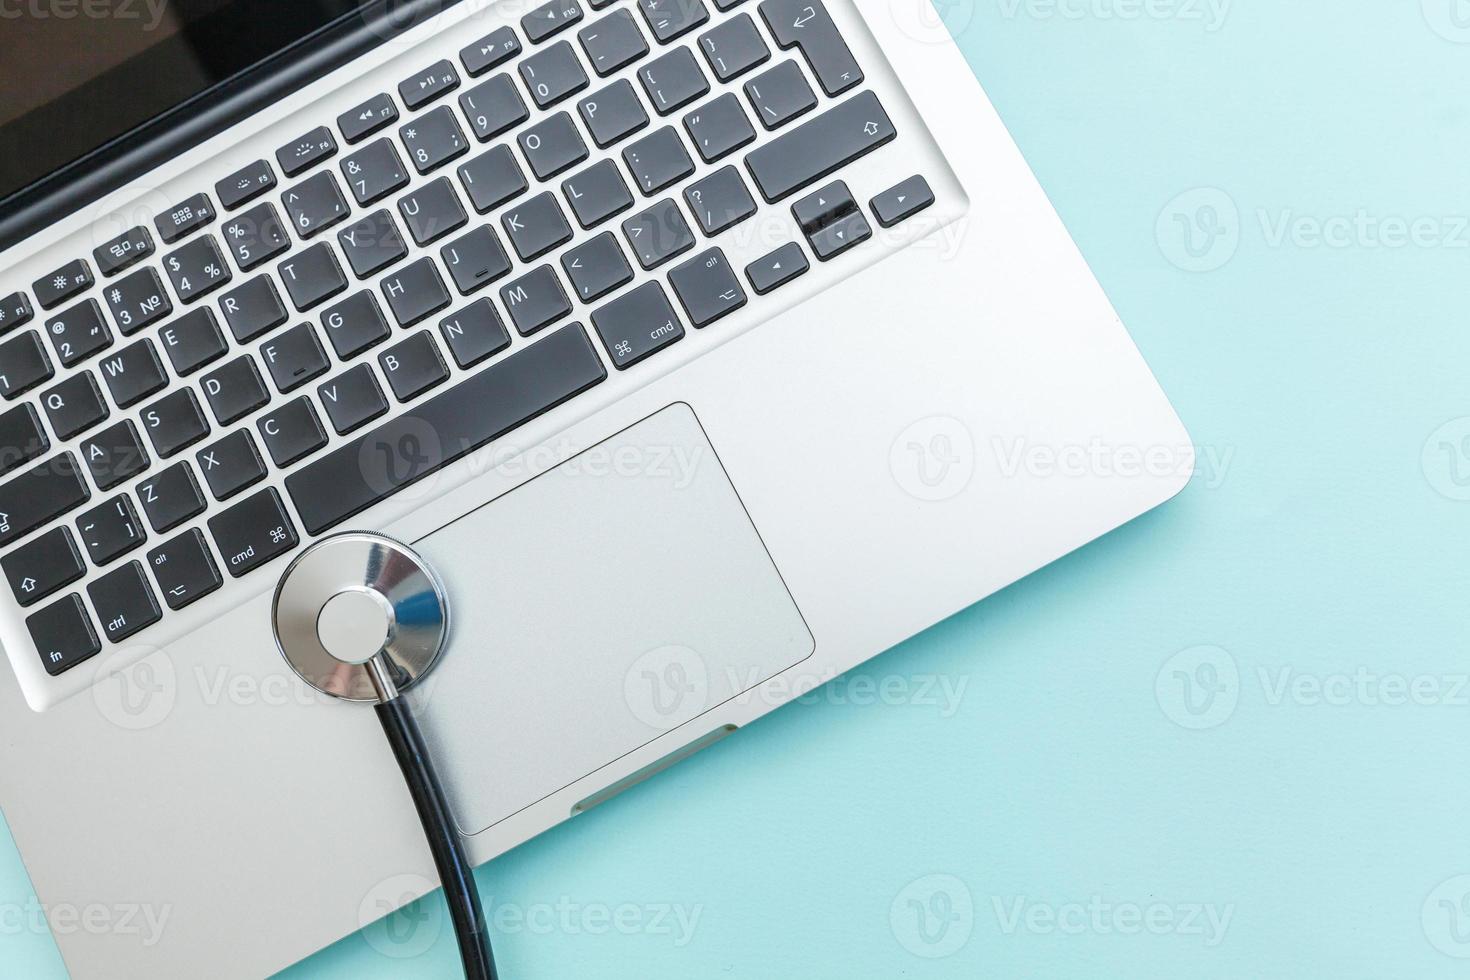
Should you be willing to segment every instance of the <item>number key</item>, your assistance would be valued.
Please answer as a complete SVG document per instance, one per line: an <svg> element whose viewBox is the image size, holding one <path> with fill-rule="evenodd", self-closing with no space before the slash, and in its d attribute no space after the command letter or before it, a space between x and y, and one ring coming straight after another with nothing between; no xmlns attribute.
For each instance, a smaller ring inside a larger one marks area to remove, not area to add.
<svg viewBox="0 0 1470 980"><path fill-rule="evenodd" d="M272 204L265 202L241 214L223 226L224 238L241 270L247 272L264 262L282 253L290 247L290 241L278 213Z"/></svg>
<svg viewBox="0 0 1470 980"><path fill-rule="evenodd" d="M54 348L63 366L70 366L110 346L112 342L112 337L106 325L100 308L95 299L90 299L47 321L47 330Z"/></svg>
<svg viewBox="0 0 1470 980"><path fill-rule="evenodd" d="M175 290L182 302L189 303L229 282L232 277L213 235L206 235L178 249L166 257L164 265L172 281Z"/></svg>

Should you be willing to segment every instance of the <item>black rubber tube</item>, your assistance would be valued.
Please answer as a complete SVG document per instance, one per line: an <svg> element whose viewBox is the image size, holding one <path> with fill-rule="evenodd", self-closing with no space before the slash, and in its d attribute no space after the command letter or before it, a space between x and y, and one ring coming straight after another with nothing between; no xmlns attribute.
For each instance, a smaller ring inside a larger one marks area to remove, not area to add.
<svg viewBox="0 0 1470 980"><path fill-rule="evenodd" d="M497 980L487 927L472 868L451 818L443 791L429 756L416 720L401 697L375 707L386 736L402 771L421 821L445 894L459 946L467 980Z"/></svg>

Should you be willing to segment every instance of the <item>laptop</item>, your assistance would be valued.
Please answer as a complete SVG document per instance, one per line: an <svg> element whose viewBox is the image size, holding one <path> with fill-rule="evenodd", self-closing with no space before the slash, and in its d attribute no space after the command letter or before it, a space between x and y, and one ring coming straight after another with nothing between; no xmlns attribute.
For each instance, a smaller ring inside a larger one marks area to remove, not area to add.
<svg viewBox="0 0 1470 980"><path fill-rule="evenodd" d="M372 711L310 693L280 658L270 628L270 595L291 557L326 534L371 529L410 544L433 563L450 592L452 635L441 666L412 695L471 856L480 863L617 795L917 632L1163 502L1186 485L1194 464L1188 435L931 7L917 0L585 0L364 4L350 0L139 0L70 15L35 4L0 35L0 570L0 674L1 806L73 976L254 977L277 971L435 888L432 862Z"/></svg>

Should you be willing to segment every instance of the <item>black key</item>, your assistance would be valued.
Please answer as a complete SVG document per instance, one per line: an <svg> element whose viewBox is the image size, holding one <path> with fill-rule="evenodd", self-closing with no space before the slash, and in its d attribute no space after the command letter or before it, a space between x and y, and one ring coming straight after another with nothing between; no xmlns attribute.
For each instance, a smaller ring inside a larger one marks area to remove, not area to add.
<svg viewBox="0 0 1470 980"><path fill-rule="evenodd" d="M220 425L228 425L264 405L270 398L253 359L248 354L237 357L202 377L201 385L212 410Z"/></svg>
<svg viewBox="0 0 1470 980"><path fill-rule="evenodd" d="M232 210L241 206L275 187L277 182L274 172L266 160L258 160L216 183L215 188L216 195L225 209Z"/></svg>
<svg viewBox="0 0 1470 980"><path fill-rule="evenodd" d="M473 44L462 49L459 53L460 59L470 76L478 76L507 61L521 52L521 45L513 29L504 25Z"/></svg>
<svg viewBox="0 0 1470 980"><path fill-rule="evenodd" d="M99 368L117 405L121 408L126 408L163 388L168 381L163 365L151 340L143 338L121 349L100 363Z"/></svg>
<svg viewBox="0 0 1470 980"><path fill-rule="evenodd" d="M482 298L441 321L440 330L454 360L462 368L468 368L510 346L511 338L499 315L488 298Z"/></svg>
<svg viewBox="0 0 1470 980"><path fill-rule="evenodd" d="M621 228L644 269L652 269L694 246L695 238L674 201L667 197L624 221Z"/></svg>
<svg viewBox="0 0 1470 980"><path fill-rule="evenodd" d="M502 224L516 252L523 261L529 262L572 238L572 231L554 195L548 191L530 198L502 215Z"/></svg>
<svg viewBox="0 0 1470 980"><path fill-rule="evenodd" d="M198 441L208 434L209 426L196 397L190 388L182 388L168 394L145 408L141 414L141 419L155 450L160 458L167 458Z"/></svg>
<svg viewBox="0 0 1470 980"><path fill-rule="evenodd" d="M186 461L181 461L160 471L137 485L137 493L145 514L154 532L163 533L204 511L206 503L190 466Z"/></svg>
<svg viewBox="0 0 1470 980"><path fill-rule="evenodd" d="M365 290L352 295L322 313L321 320L326 330L328 338L339 358L346 360L387 339L391 334L391 330L372 291Z"/></svg>
<svg viewBox="0 0 1470 980"><path fill-rule="evenodd" d="M154 223L164 244L172 244L212 222L218 215L208 194L200 193L184 200L165 215L155 216Z"/></svg>
<svg viewBox="0 0 1470 980"><path fill-rule="evenodd" d="M640 68L637 74L646 94L659 115L667 115L698 99L709 91L709 85L692 52L686 47L679 47Z"/></svg>
<svg viewBox="0 0 1470 980"><path fill-rule="evenodd" d="M115 321L123 335L132 334L169 314L173 308L157 271L151 268L144 268L112 284L104 291Z"/></svg>
<svg viewBox="0 0 1470 980"><path fill-rule="evenodd" d="M286 322L288 314L272 280L269 276L262 275L250 280L221 297L220 304L231 333L238 342L245 343Z"/></svg>
<svg viewBox="0 0 1470 980"><path fill-rule="evenodd" d="M272 204L266 202L244 212L223 226L222 234L240 269L247 272L264 262L281 254L291 246L291 240L278 213Z"/></svg>
<svg viewBox="0 0 1470 980"><path fill-rule="evenodd" d="M344 220L350 211L334 175L328 171L323 171L283 192L281 198L289 218L299 237L306 239Z"/></svg>
<svg viewBox="0 0 1470 980"><path fill-rule="evenodd" d="M27 618L26 624L48 674L56 676L97 654L102 646L78 594L73 593Z"/></svg>
<svg viewBox="0 0 1470 980"><path fill-rule="evenodd" d="M702 328L746 305L747 297L721 249L713 248L669 270L669 281L691 323L697 328Z"/></svg>
<svg viewBox="0 0 1470 980"><path fill-rule="evenodd" d="M508 274L511 269L511 262L493 229L487 225L480 225L467 234L441 248L441 258L461 295L467 295Z"/></svg>
<svg viewBox="0 0 1470 980"><path fill-rule="evenodd" d="M282 262L278 268L280 277L297 310L302 313L347 288L347 281L337 260L328 244L323 242L312 246Z"/></svg>
<svg viewBox="0 0 1470 980"><path fill-rule="evenodd" d="M587 158L588 151L569 114L563 111L550 116L519 134L517 139L532 171L541 180L546 180Z"/></svg>
<svg viewBox="0 0 1470 980"><path fill-rule="evenodd" d="M18 603L22 606L31 605L86 574L81 555L69 530L65 527L56 527L1 558L0 564Z"/></svg>
<svg viewBox="0 0 1470 980"><path fill-rule="evenodd" d="M228 347L213 311L207 307L199 307L187 313L159 331L159 337L176 373L184 376L224 355Z"/></svg>
<svg viewBox="0 0 1470 980"><path fill-rule="evenodd" d="M583 304L595 301L633 278L633 271L613 233L609 231L598 235L561 255L561 265Z"/></svg>
<svg viewBox="0 0 1470 980"><path fill-rule="evenodd" d="M90 492L79 470L76 458L68 451L47 460L0 485L0 548L5 546L40 526L65 513L89 498Z"/></svg>
<svg viewBox="0 0 1470 980"><path fill-rule="evenodd" d="M384 374L397 399L405 403L448 379L449 371L429 331L423 330L377 355Z"/></svg>
<svg viewBox="0 0 1470 980"><path fill-rule="evenodd" d="M745 83L744 90L757 116L767 130L775 130L816 107L818 100L796 62L787 60Z"/></svg>
<svg viewBox="0 0 1470 980"><path fill-rule="evenodd" d="M582 326L570 325L476 373L386 423L355 438L288 476L285 483L308 533L317 534L365 510L392 493L432 473L603 381L607 375ZM435 434L432 440L423 439L424 433Z"/></svg>
<svg viewBox="0 0 1470 980"><path fill-rule="evenodd" d="M727 82L770 59L770 52L749 14L742 13L705 33L699 39L699 46L716 76L721 82Z"/></svg>
<svg viewBox="0 0 1470 980"><path fill-rule="evenodd" d="M483 214L506 203L527 190L528 184L508 145L499 144L458 168L459 177L476 211Z"/></svg>
<svg viewBox="0 0 1470 980"><path fill-rule="evenodd" d="M327 356L311 324L302 323L285 331L260 346L260 354L278 390L285 393L324 373L329 365Z"/></svg>
<svg viewBox="0 0 1470 980"><path fill-rule="evenodd" d="M864 75L821 0L765 0L758 7L778 45L784 49L799 47L814 75L829 96L835 96L861 83Z"/></svg>
<svg viewBox="0 0 1470 980"><path fill-rule="evenodd" d="M651 196L693 173L694 165L674 127L666 126L625 147L622 152L623 159L638 186L646 196Z"/></svg>
<svg viewBox="0 0 1470 980"><path fill-rule="evenodd" d="M222 583L222 579L208 549L202 534L198 529L190 529L147 553L148 563L165 601L170 609L177 610L218 589Z"/></svg>
<svg viewBox="0 0 1470 980"><path fill-rule="evenodd" d="M518 66L523 81L538 107L545 109L588 86L589 80L569 42L561 41L524 59Z"/></svg>
<svg viewBox="0 0 1470 980"><path fill-rule="evenodd" d="M380 130L398 119L399 115L397 107L390 95L381 93L337 117L337 125L345 140L350 144L354 144Z"/></svg>
<svg viewBox="0 0 1470 980"><path fill-rule="evenodd" d="M48 310L93 286L94 280L90 267L86 261L79 259L66 264L54 272L35 281L31 287L37 301L43 310Z"/></svg>
<svg viewBox="0 0 1470 980"><path fill-rule="evenodd" d="M357 365L318 387L317 394L336 432L343 435L387 411L388 403L373 374L371 367L366 363Z"/></svg>
<svg viewBox="0 0 1470 980"><path fill-rule="evenodd" d="M276 151L276 159L286 177L293 177L338 153L338 147L330 129L324 126L319 126Z"/></svg>
<svg viewBox="0 0 1470 980"><path fill-rule="evenodd" d="M35 407L29 404L22 404L0 414L0 476L6 475L22 465L41 456L51 447Z"/></svg>
<svg viewBox="0 0 1470 980"><path fill-rule="evenodd" d="M206 235L187 244L166 256L164 266L170 277L176 293L181 301L187 304L220 287L231 281L232 275L214 237Z"/></svg>
<svg viewBox="0 0 1470 980"><path fill-rule="evenodd" d="M342 173L359 205L369 205L407 185L410 178L391 140L385 138L375 141L343 159L341 163Z"/></svg>
<svg viewBox="0 0 1470 980"><path fill-rule="evenodd" d="M0 335L31 320L34 314L33 308L25 293L18 291L0 299Z"/></svg>
<svg viewBox="0 0 1470 980"><path fill-rule="evenodd" d="M257 423L262 441L277 467L286 467L325 445L327 440L326 434L308 398L303 395L262 416Z"/></svg>
<svg viewBox="0 0 1470 980"><path fill-rule="evenodd" d="M625 9L619 9L579 31L578 37L585 54L599 76L605 77L645 56L650 50L631 13Z"/></svg>
<svg viewBox="0 0 1470 980"><path fill-rule="evenodd" d="M224 500L264 478L266 473L265 466L247 429L239 429L197 452L196 459L207 484L216 500Z"/></svg>
<svg viewBox="0 0 1470 980"><path fill-rule="evenodd" d="M51 378L54 371L36 330L29 330L0 344L0 393L7 399L12 399Z"/></svg>
<svg viewBox="0 0 1470 980"><path fill-rule="evenodd" d="M41 400L58 440L65 441L107 418L110 412L102 396L102 392L91 372L83 370L67 378L43 394Z"/></svg>
<svg viewBox="0 0 1470 980"><path fill-rule="evenodd" d="M407 247L390 212L384 209L372 213L345 229L338 232L338 240L357 279L364 279L399 261L407 255Z"/></svg>
<svg viewBox="0 0 1470 980"><path fill-rule="evenodd" d="M469 144L449 106L440 106L414 119L400 128L399 133L414 165L419 174L426 174L469 151Z"/></svg>
<svg viewBox="0 0 1470 980"><path fill-rule="evenodd" d="M579 113L595 142L601 148L605 148L646 127L650 120L631 83L626 79L621 79L578 102Z"/></svg>
<svg viewBox="0 0 1470 980"><path fill-rule="evenodd" d="M715 162L742 146L754 141L756 134L737 97L732 93L725 93L702 107L686 115L683 120L685 128L697 151L706 162Z"/></svg>
<svg viewBox="0 0 1470 980"><path fill-rule="evenodd" d="M100 489L107 490L145 471L151 461L134 424L129 420L124 419L96 433L80 445L80 451L95 482Z"/></svg>
<svg viewBox="0 0 1470 980"><path fill-rule="evenodd" d="M815 117L809 121L757 148L746 157L746 165L767 202L773 203L814 183L895 138L896 131L876 96L870 91L864 91L846 102Z"/></svg>
<svg viewBox="0 0 1470 980"><path fill-rule="evenodd" d="M838 180L826 185L818 190L799 199L792 206L792 213L798 226L808 236L839 218L857 210L857 203L845 181Z"/></svg>
<svg viewBox="0 0 1470 980"><path fill-rule="evenodd" d="M52 344L63 366L70 366L112 345L112 336L105 322L100 308L95 299L89 299L47 321L46 328Z"/></svg>
<svg viewBox="0 0 1470 980"><path fill-rule="evenodd" d="M103 566L145 541L146 534L128 496L122 493L79 515L75 522L81 539L93 564Z"/></svg>
<svg viewBox="0 0 1470 980"><path fill-rule="evenodd" d="M862 213L855 211L823 227L807 238L816 257L823 262L829 260L871 237L872 233L871 229Z"/></svg>
<svg viewBox="0 0 1470 980"><path fill-rule="evenodd" d="M448 177L439 177L420 188L402 197L398 203L398 207L412 237L418 245L424 246L463 226L469 220Z"/></svg>
<svg viewBox="0 0 1470 980"><path fill-rule="evenodd" d="M662 286L656 282L647 282L593 312L591 319L617 369L624 370L682 338L684 330L667 299Z"/></svg>
<svg viewBox="0 0 1470 980"><path fill-rule="evenodd" d="M589 229L633 206L634 199L614 161L605 159L562 182L562 191L579 223L585 229Z"/></svg>
<svg viewBox="0 0 1470 980"><path fill-rule="evenodd" d="M527 13L521 20L521 28L532 43L539 43L582 19L583 12L577 0L552 0Z"/></svg>
<svg viewBox="0 0 1470 980"><path fill-rule="evenodd" d="M443 281L430 258L424 257L382 280L380 287L399 326L407 327L448 306L451 300Z"/></svg>
<svg viewBox="0 0 1470 980"><path fill-rule="evenodd" d="M92 583L87 587L104 633L110 642L118 643L161 619L161 610L139 562L132 561Z"/></svg>
<svg viewBox="0 0 1470 980"><path fill-rule="evenodd" d="M933 205L935 201L934 193L922 175L915 175L874 197L870 202L870 207L880 225L885 228L891 227Z"/></svg>
<svg viewBox="0 0 1470 980"><path fill-rule="evenodd" d="M665 44L706 23L710 17L702 0L638 0L638 5L654 36L661 44Z"/></svg>
<svg viewBox="0 0 1470 980"><path fill-rule="evenodd" d="M398 89L400 97L410 111L416 110L460 86L460 78L452 63L447 60L441 60L418 74L400 83Z"/></svg>
<svg viewBox="0 0 1470 980"><path fill-rule="evenodd" d="M239 577L279 556L291 551L300 540L276 490L271 488L257 493L209 519L209 527L227 569L233 577Z"/></svg>
<svg viewBox="0 0 1470 980"><path fill-rule="evenodd" d="M93 250L94 259L100 272L107 277L117 274L152 254L156 249L151 235L143 226L137 226L126 231L115 238L99 246Z"/></svg>
<svg viewBox="0 0 1470 980"><path fill-rule="evenodd" d="M570 313L572 306L551 266L542 264L500 290L501 300L521 336L529 336Z"/></svg>
<svg viewBox="0 0 1470 980"><path fill-rule="evenodd" d="M706 236L713 236L754 215L758 208L735 167L727 166L689 185L684 192L686 203Z"/></svg>
<svg viewBox="0 0 1470 980"><path fill-rule="evenodd" d="M482 142L492 139L527 119L529 114L527 107L509 74L501 73L462 94L458 100L477 139Z"/></svg>

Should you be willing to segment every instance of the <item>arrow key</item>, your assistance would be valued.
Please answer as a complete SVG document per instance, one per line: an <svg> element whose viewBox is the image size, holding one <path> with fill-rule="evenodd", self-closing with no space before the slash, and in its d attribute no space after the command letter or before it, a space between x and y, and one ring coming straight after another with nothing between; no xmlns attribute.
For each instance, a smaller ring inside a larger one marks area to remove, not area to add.
<svg viewBox="0 0 1470 980"><path fill-rule="evenodd" d="M861 211L854 211L817 231L808 238L814 253L820 261L827 261L868 239L872 236L872 230Z"/></svg>
<svg viewBox="0 0 1470 980"><path fill-rule="evenodd" d="M935 198L931 188L922 175L915 175L870 200L870 206L880 226L888 228L933 205Z"/></svg>
<svg viewBox="0 0 1470 980"><path fill-rule="evenodd" d="M69 530L65 527L57 527L3 557L0 562L17 601L22 606L29 606L83 576L85 569L79 550Z"/></svg>
<svg viewBox="0 0 1470 980"><path fill-rule="evenodd" d="M801 276L809 270L809 264L799 245L791 241L746 266L745 273L756 293L762 295L769 293Z"/></svg>

